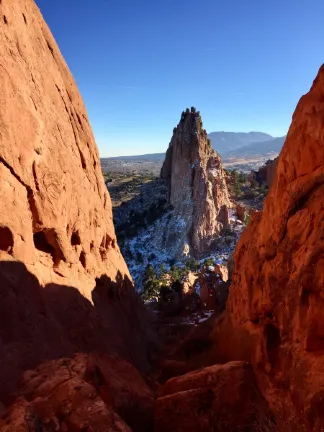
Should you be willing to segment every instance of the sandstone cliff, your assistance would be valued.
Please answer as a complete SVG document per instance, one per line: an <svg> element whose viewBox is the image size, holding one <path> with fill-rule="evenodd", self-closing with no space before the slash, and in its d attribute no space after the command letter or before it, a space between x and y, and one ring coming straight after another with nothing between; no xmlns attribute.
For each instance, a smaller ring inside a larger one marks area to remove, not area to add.
<svg viewBox="0 0 324 432"><path fill-rule="evenodd" d="M203 128L202 120L199 113L193 108L183 113L181 120L175 130L166 154L166 158L161 170L161 177L167 183L169 190L169 202L174 208L174 214L180 219L180 228L184 234L184 239L188 244L192 253L196 256L207 250L211 242L229 222L228 209L231 205L225 179L225 175L220 157L212 148L206 132Z"/></svg>
<svg viewBox="0 0 324 432"><path fill-rule="evenodd" d="M309 93L302 97L295 111L287 138L279 158L276 174L262 213L253 214L251 222L241 238L235 252L235 268L224 323L214 332L217 343L217 357L221 355L223 360L240 359L250 360L255 368L262 391L266 396L283 430L293 430L294 424L302 430L321 431L324 427L324 400L323 396L324 380L324 316L323 311L324 263L323 259L324 241L324 134L324 67L323 65Z"/></svg>
<svg viewBox="0 0 324 432"><path fill-rule="evenodd" d="M0 80L2 85L0 95L0 280L0 397L14 390L21 371L34 366L45 360L80 351L98 350L116 353L144 368L148 365L144 311L134 292L128 270L117 244L113 225L110 198L102 177L98 152L83 102L73 79L50 32L33 0L5 0L0 3L1 18L0 37Z"/></svg>

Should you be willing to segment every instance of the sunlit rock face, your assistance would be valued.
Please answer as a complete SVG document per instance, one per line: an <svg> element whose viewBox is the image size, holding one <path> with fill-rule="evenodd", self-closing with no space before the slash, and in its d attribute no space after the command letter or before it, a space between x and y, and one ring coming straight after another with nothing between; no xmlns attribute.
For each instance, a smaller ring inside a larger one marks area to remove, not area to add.
<svg viewBox="0 0 324 432"><path fill-rule="evenodd" d="M112 220L111 202L102 176L98 152L82 98L55 41L40 12L33 0L1 0L0 63L0 245L0 400L16 389L17 382L22 371L36 366L41 362L76 352L95 351L116 353L139 366L149 366L145 334L147 327L142 321L146 311L135 293L127 267L118 247Z"/></svg>
<svg viewBox="0 0 324 432"><path fill-rule="evenodd" d="M324 277L324 120L324 67L322 66L309 93L302 97L297 106L287 138L280 155L275 175L263 211L252 215L250 224L242 235L235 251L235 264L225 320L215 331L216 351L225 359L245 359L251 361L255 368L260 386L277 415L278 420L294 419L298 425L305 425L304 430L323 430L324 424L323 372L324 368L324 301L323 297Z"/></svg>
<svg viewBox="0 0 324 432"><path fill-rule="evenodd" d="M193 108L183 113L180 121L173 134L161 172L161 177L167 183L169 190L169 201L174 209L174 214L178 219L178 230L182 234L175 234L176 229L169 230L168 235L170 241L180 235L182 244L188 244L193 255L198 255L208 250L212 241L229 222L229 213L230 201L220 156L213 150L203 127L201 115Z"/></svg>

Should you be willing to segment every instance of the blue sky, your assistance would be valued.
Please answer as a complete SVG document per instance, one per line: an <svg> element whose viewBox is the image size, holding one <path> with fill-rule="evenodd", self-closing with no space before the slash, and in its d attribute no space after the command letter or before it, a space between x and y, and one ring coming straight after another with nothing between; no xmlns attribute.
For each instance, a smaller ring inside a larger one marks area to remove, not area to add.
<svg viewBox="0 0 324 432"><path fill-rule="evenodd" d="M324 58L324 0L318 0L133 0L36 0L60 47L81 91L102 157L160 152L165 151L171 138L173 127L177 124L184 109L193 105L200 110L207 131L263 131L279 137L287 132L293 112L301 95L308 91Z"/></svg>

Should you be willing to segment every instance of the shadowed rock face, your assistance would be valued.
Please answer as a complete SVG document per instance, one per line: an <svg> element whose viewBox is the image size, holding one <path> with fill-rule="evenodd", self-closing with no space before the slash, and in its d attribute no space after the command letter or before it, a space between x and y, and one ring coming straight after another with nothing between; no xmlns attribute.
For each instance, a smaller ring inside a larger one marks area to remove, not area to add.
<svg viewBox="0 0 324 432"><path fill-rule="evenodd" d="M266 417L267 406L257 389L252 366L244 362L233 362L225 365L215 365L180 376L171 379L167 382L162 390L162 395L157 399L155 407L155 431L160 432L169 431L180 432L184 431L189 432L208 432L213 430L238 432L262 430L258 416L258 411L262 411Z"/></svg>
<svg viewBox="0 0 324 432"><path fill-rule="evenodd" d="M203 128L202 121L199 113L194 111L183 113L180 123L174 131L161 172L161 178L165 180L169 188L169 202L174 208L174 213L182 222L181 228L193 253L197 255L202 252L207 250L213 237L217 236L224 227L228 225L228 208L230 204L228 192L220 156L209 145L206 132Z"/></svg>
<svg viewBox="0 0 324 432"><path fill-rule="evenodd" d="M7 17L1 26L0 39L0 80L2 84L0 95L0 202L6 204L0 213L0 251L8 252L13 259L23 261L44 284L51 282L77 287L90 301L96 277L106 274L114 280L118 272L131 278L117 245L113 224L110 198L102 177L98 152L82 98L52 35L33 0L7 0L0 3L1 16Z"/></svg>
<svg viewBox="0 0 324 432"><path fill-rule="evenodd" d="M0 174L0 357L0 400L8 404L10 392L15 391L20 374L26 369L35 367L45 361L80 352L98 351L115 354L131 362L144 372L150 366L147 312L136 294L126 265L117 245L112 219L110 198L104 183L100 167L98 152L83 102L76 85L45 22L33 0L7 0L0 2L2 21L0 35Z"/></svg>
<svg viewBox="0 0 324 432"><path fill-rule="evenodd" d="M276 174L262 213L253 214L251 222L242 236L235 251L235 268L230 292L225 321L216 331L218 355L222 353L223 359L236 358L251 360L257 373L260 385L272 408L278 415L278 419L283 419L283 414L306 426L304 430L322 430L324 423L323 373L324 367L324 302L323 298L324 276L324 114L324 67L323 65L309 93L302 97L296 109L286 141L279 158Z"/></svg>
<svg viewBox="0 0 324 432"><path fill-rule="evenodd" d="M271 162L261 167L260 167L258 171L260 180L265 183L270 187L275 177L278 161L278 157Z"/></svg>
<svg viewBox="0 0 324 432"><path fill-rule="evenodd" d="M20 398L12 405L4 419L0 419L0 428L2 432L23 431L83 431L87 430L121 432L143 432L152 430L154 397L152 392L147 386L135 368L120 358L106 355L84 354L78 354L72 358L63 358L44 363L35 370L24 373L20 382Z"/></svg>

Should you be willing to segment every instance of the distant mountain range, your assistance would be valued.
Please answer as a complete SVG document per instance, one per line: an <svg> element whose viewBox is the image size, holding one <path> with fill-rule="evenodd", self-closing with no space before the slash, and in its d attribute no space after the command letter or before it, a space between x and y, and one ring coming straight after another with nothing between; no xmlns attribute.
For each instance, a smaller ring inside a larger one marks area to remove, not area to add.
<svg viewBox="0 0 324 432"><path fill-rule="evenodd" d="M240 132L211 132L208 136L212 143L213 148L222 156L226 153L236 150L244 146L246 146L252 143L259 143L264 141L268 141L274 139L271 135L261 132L250 132L246 133Z"/></svg>
<svg viewBox="0 0 324 432"><path fill-rule="evenodd" d="M213 148L220 154L223 159L245 157L250 157L254 155L263 156L269 153L278 153L280 152L285 140L285 136L276 138L266 133L260 132L250 132L246 133L242 132L211 132L208 136L212 143ZM163 161L165 157L165 153L154 153L152 154L130 156L124 156L107 158L103 158L102 163L106 160L115 161L123 161L128 162L132 161L137 162L141 161L150 162L158 162Z"/></svg>
<svg viewBox="0 0 324 432"><path fill-rule="evenodd" d="M284 143L286 136L282 136L284 137L273 138L269 140L265 141L257 142L253 142L249 144L239 148L233 151L228 152L222 155L221 155L224 159L233 158L245 157L258 156L264 156L270 153L280 153Z"/></svg>

